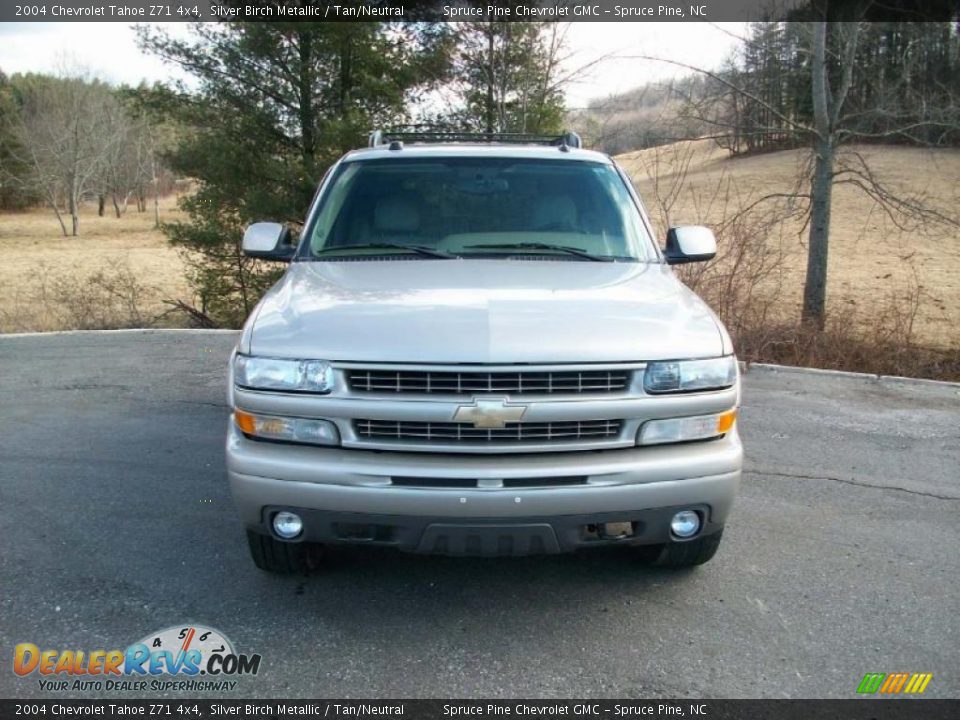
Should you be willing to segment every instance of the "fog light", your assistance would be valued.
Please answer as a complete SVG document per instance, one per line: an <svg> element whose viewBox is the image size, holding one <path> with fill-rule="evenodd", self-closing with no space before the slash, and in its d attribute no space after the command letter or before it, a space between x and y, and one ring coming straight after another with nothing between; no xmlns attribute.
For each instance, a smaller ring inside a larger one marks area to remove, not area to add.
<svg viewBox="0 0 960 720"><path fill-rule="evenodd" d="M276 514L273 519L273 529L279 537L286 539L291 539L297 537L302 532L303 526L303 520L297 515L290 512L283 511Z"/></svg>
<svg viewBox="0 0 960 720"><path fill-rule="evenodd" d="M671 530L673 534L680 538L689 538L694 536L700 529L701 523L699 514L695 511L685 510L675 514L671 521Z"/></svg>

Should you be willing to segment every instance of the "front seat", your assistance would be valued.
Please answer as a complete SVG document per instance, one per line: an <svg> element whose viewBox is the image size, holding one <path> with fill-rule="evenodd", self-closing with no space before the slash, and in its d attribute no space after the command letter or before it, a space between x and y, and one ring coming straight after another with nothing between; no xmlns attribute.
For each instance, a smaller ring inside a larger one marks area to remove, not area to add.
<svg viewBox="0 0 960 720"><path fill-rule="evenodd" d="M380 242L409 242L417 239L420 228L421 218L419 204L415 198L403 195L390 195L377 201L374 208L373 229L374 240Z"/></svg>
<svg viewBox="0 0 960 720"><path fill-rule="evenodd" d="M574 232L579 230L578 213L576 205L570 196L563 195L539 197L534 204L532 226L532 230L563 231L569 231Z"/></svg>

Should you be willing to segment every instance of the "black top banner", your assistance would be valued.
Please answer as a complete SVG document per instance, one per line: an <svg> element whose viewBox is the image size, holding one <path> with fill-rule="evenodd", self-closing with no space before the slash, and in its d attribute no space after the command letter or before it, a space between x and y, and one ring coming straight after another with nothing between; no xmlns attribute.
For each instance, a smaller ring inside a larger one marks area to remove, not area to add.
<svg viewBox="0 0 960 720"><path fill-rule="evenodd" d="M593 0L585 3L566 0L473 0L216 0L43 0L26 0L17 3L6 0L0 6L0 21L37 22L179 22L241 20L270 22L295 21L353 22L362 21L424 22L501 21L612 22L714 22L806 19L825 16L829 20L912 21L936 21L955 20L960 12L960 0L657 0Z"/></svg>
<svg viewBox="0 0 960 720"><path fill-rule="evenodd" d="M681 718L699 720L811 720L954 720L960 716L960 700L901 699L897 700L664 700L341 700L261 700L195 700L159 698L151 700L0 700L0 718L49 718L53 717L106 718L148 717L162 719L236 718L246 720L265 718L298 718L302 720L432 720L504 718L508 720L549 720L562 719L585 720L651 720L665 718Z"/></svg>

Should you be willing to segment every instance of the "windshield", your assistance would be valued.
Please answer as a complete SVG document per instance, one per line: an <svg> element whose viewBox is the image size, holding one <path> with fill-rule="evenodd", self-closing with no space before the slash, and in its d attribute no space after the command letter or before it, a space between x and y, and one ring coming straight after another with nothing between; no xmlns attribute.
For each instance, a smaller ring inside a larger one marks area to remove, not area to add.
<svg viewBox="0 0 960 720"><path fill-rule="evenodd" d="M508 158L415 158L343 162L333 177L301 251L301 258L334 259L345 256L406 254L423 259L459 257L483 258L521 256L525 259L652 261L657 259L633 200L615 167L605 163Z"/></svg>

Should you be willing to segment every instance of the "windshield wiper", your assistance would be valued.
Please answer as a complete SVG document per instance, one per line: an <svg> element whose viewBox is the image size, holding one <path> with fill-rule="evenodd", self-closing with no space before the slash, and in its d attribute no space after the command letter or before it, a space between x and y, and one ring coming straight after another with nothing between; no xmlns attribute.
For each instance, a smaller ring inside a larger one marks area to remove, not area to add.
<svg viewBox="0 0 960 720"><path fill-rule="evenodd" d="M357 250L366 250L393 249L414 252L425 256L446 259L458 259L460 256L436 249L419 245L410 245L399 243L375 243L324 248L314 252L314 255L331 254L341 254Z"/></svg>
<svg viewBox="0 0 960 720"><path fill-rule="evenodd" d="M616 259L610 256L604 256L593 254L576 247L546 243L533 242L517 243L487 244L466 246L465 249L508 249L531 250L544 250L561 252L580 257L593 261L602 262L612 262Z"/></svg>

